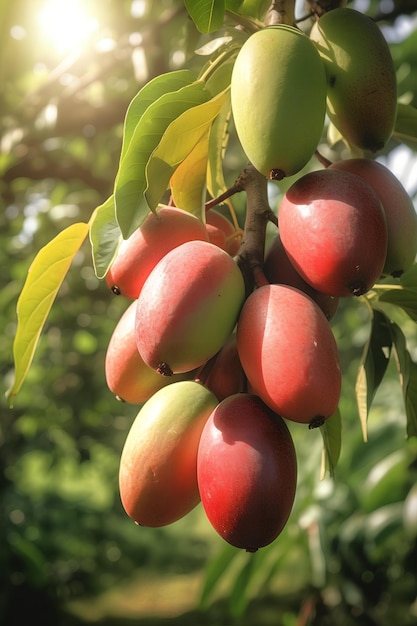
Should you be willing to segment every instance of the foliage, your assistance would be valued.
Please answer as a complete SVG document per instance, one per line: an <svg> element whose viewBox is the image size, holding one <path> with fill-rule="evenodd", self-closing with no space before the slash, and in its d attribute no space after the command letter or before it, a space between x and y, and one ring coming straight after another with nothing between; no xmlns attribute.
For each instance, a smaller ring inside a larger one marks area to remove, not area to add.
<svg viewBox="0 0 417 626"><path fill-rule="evenodd" d="M117 578L129 576L140 560L164 567L166 556L152 552L158 541L170 551L172 560L185 554L190 567L201 566L204 559L191 553L195 544L175 550L170 531L138 536L119 510L116 479L120 450L132 416L131 407L115 404L102 383L105 344L125 304L113 300L102 282L122 237L126 237L172 192L176 203L202 217L206 200L223 194L246 163L232 130L229 90L232 64L243 41L260 25L266 3L202 0L198 2L164 2L165 13L148 1L140 25L152 50L141 44L135 47L147 56L147 76L133 81L129 64L119 60L134 53L124 34L136 32L137 24L130 14L131 3L108 2L107 26L121 55L116 61L97 47L87 59L67 59L67 66L46 62L47 81L29 70L32 34L25 43L26 66L15 53L19 40L6 37L12 65L0 67L5 86L0 102L4 111L1 156L4 247L0 247L4 271L2 295L3 344L8 355L13 338L14 362L2 361L10 407L2 420L2 535L8 540L0 555L3 567L1 603L8 618L12 599L29 589L55 603L108 587ZM376 623L411 623L410 607L415 589L416 524L407 517L416 479L417 389L415 326L417 319L417 266L397 280L385 279L355 303L344 303L332 325L342 353L346 385L339 410L320 430L321 434L306 443L304 430L292 427L302 469L292 519L277 544L251 557L225 546L209 564L201 602L202 610L226 594L228 611L235 617L243 616L253 598L280 591L279 575L283 572L286 591L304 596L309 613L327 620L333 606L343 607L353 623L352 614ZM384 155L405 144L414 152L417 145L415 30L391 48L397 71L400 102L394 136ZM346 147L330 130L323 140L329 157L346 154ZM276 205L288 183L272 184L270 195ZM19 17L6 2L4 24L10 27ZM232 199L239 216L245 215L242 198ZM172 51L180 51L184 63L172 64ZM32 63L41 63L45 49L37 50ZM380 15L383 26L395 18ZM322 452L321 478L316 462ZM390 598L396 596L398 606L390 608ZM80 535L68 531L72 525L80 529ZM70 114L79 105L78 117Z"/></svg>

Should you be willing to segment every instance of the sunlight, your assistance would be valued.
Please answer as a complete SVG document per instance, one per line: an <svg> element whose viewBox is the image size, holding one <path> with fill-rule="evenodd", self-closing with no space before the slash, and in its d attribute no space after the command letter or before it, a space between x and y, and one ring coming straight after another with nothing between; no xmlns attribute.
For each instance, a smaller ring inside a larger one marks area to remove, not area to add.
<svg viewBox="0 0 417 626"><path fill-rule="evenodd" d="M98 21L86 11L85 4L78 0L47 0L39 14L39 23L46 38L52 42L58 53L63 54L71 51L76 52L86 41L98 27Z"/></svg>

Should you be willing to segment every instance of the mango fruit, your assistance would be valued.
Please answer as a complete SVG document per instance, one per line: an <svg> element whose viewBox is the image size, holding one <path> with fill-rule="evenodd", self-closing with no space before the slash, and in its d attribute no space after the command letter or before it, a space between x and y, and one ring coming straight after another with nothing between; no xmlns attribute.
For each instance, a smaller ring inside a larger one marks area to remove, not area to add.
<svg viewBox="0 0 417 626"><path fill-rule="evenodd" d="M371 159L361 158L353 158L339 161L332 164L329 168L344 170L358 175L368 182L377 194L383 207L387 224L387 252L382 274L398 277L413 266L417 253L417 214L412 201L405 188L395 175L384 165Z"/></svg>
<svg viewBox="0 0 417 626"><path fill-rule="evenodd" d="M250 390L257 395L274 411L284 418L295 422L307 424L312 428L320 425L335 412L338 405L341 391L341 372L338 348L331 328L323 312L311 298L298 289L285 285L272 284L259 287L247 299L242 309L237 328L237 347L241 363L250 385Z"/></svg>
<svg viewBox="0 0 417 626"><path fill-rule="evenodd" d="M187 372L202 365L219 351L235 327L245 296L244 279L236 263L228 253L214 244L203 241L189 241L168 252L150 273L138 297L136 312L136 342L140 354L146 364L163 375L169 375Z"/></svg>
<svg viewBox="0 0 417 626"><path fill-rule="evenodd" d="M194 215L179 208L161 205L155 213L150 212L141 225L129 238L121 242L116 256L105 277L106 283L115 295L121 295L131 299L136 299L149 273L160 259L171 249L189 240L209 240L204 223Z"/></svg>
<svg viewBox="0 0 417 626"><path fill-rule="evenodd" d="M281 240L280 234L278 232L267 249L264 261L264 272L268 282L276 284L284 284L295 287L309 295L320 307L328 320L332 319L336 313L339 303L339 298L319 292L306 282L298 272L290 260L286 252Z"/></svg>
<svg viewBox="0 0 417 626"><path fill-rule="evenodd" d="M353 9L344 7L334 9L323 14L314 25L310 33L311 40L315 43L326 68L327 80L327 112L330 119L349 144L358 148L375 152L382 149L391 136L394 128L397 106L397 88L395 68L388 44L376 22L366 15Z"/></svg>
<svg viewBox="0 0 417 626"><path fill-rule="evenodd" d="M297 461L293 441L287 426L282 418L269 409L255 394L239 393L227 398L216 407L206 422L200 439L197 463L197 479L203 508L211 524L221 537L233 546L253 552L275 540L284 528L291 512L295 496L297 477Z"/></svg>
<svg viewBox="0 0 417 626"><path fill-rule="evenodd" d="M238 355L237 348L236 333L234 332L226 341L221 349L213 359L214 361L209 368L209 372L202 382L215 394L220 402L229 396L244 390L246 385L246 378Z"/></svg>
<svg viewBox="0 0 417 626"><path fill-rule="evenodd" d="M122 451L119 470L119 490L122 504L127 514L139 524L144 526L157 527L172 523L185 515L200 502L197 480L197 455L200 436L205 423L218 402L214 395L200 383L195 381L179 381L159 390L142 406L129 431Z"/></svg>
<svg viewBox="0 0 417 626"><path fill-rule="evenodd" d="M137 349L135 331L136 301L132 301L124 312L117 323L109 340L105 357L105 377L108 388L119 400L129 403L140 404L146 401L161 388L176 381L184 379L185 374L177 375L170 378L163 377L144 363ZM188 376L192 378L193 372Z"/></svg>
<svg viewBox="0 0 417 626"><path fill-rule="evenodd" d="M336 297L360 296L366 293L380 277L385 262L387 249L387 226L384 210L380 200L372 187L360 176L340 169L328 168L307 173L294 182L283 196L278 213L278 224L282 243L291 262L307 283L320 292Z"/></svg>
<svg viewBox="0 0 417 626"><path fill-rule="evenodd" d="M326 76L323 64L314 44L302 31L287 25L277 25L266 27L250 36L243 45L235 61L231 82L231 99L233 116L237 134L244 152L254 167L266 176L278 180L296 173L306 165L315 151L322 134L326 107Z"/></svg>

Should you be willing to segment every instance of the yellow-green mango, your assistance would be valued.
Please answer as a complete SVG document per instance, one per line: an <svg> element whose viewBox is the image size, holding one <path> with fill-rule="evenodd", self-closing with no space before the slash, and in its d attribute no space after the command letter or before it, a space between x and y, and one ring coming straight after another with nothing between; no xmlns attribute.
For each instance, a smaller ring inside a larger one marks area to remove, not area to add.
<svg viewBox="0 0 417 626"><path fill-rule="evenodd" d="M266 176L277 180L295 174L305 166L317 148L323 129L326 106L326 76L323 64L314 44L302 31L287 25L275 25L261 29L249 37L240 50L233 69L231 83L231 99L233 116L237 134L245 154L254 167Z"/></svg>
<svg viewBox="0 0 417 626"><path fill-rule="evenodd" d="M199 503L200 497L197 482L197 456L200 437L204 426L211 413L218 404L218 400L210 390L197 381L179 381L157 391L141 408L128 433L121 455L119 471L119 490L122 503L126 513L140 525L151 527L158 527L170 524L184 516Z"/></svg>
<svg viewBox="0 0 417 626"><path fill-rule="evenodd" d="M349 144L358 148L375 152L382 148L391 136L395 123L397 103L397 88L395 70L389 47L381 31L375 21L360 12L350 8L338 8L325 13L314 25L309 36L316 45L325 65L328 83L327 98L327 112L330 119Z"/></svg>

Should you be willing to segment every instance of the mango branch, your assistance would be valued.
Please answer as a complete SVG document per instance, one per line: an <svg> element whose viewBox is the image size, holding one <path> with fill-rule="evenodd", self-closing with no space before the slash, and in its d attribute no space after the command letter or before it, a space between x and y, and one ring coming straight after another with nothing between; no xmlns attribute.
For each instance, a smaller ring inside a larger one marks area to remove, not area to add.
<svg viewBox="0 0 417 626"><path fill-rule="evenodd" d="M267 179L250 164L242 173L236 182L245 191L247 200L243 239L241 246L235 258L244 278L247 295L253 291L254 286L260 286L268 283L263 270L265 245L266 229L268 222L273 222L277 227L277 218L269 206L267 192Z"/></svg>

